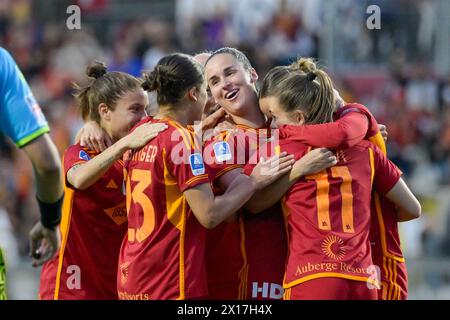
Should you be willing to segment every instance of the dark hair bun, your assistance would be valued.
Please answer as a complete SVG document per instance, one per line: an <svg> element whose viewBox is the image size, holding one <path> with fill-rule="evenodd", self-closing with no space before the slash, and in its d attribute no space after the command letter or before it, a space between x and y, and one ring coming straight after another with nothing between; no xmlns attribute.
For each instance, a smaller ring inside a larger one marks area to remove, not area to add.
<svg viewBox="0 0 450 320"><path fill-rule="evenodd" d="M292 64L291 63L291 67L295 70L298 70L303 72L305 73L314 72L318 69L314 59L310 58L304 58L302 57Z"/></svg>
<svg viewBox="0 0 450 320"><path fill-rule="evenodd" d="M178 78L172 74L167 70L166 66L161 65L157 65L153 71L148 73L144 73L143 76L144 80L142 84L142 88L147 91L168 92L173 91L170 89L177 89L183 80Z"/></svg>
<svg viewBox="0 0 450 320"><path fill-rule="evenodd" d="M96 61L96 62L88 66L86 73L88 77L97 79L101 77L107 73L107 65L102 62Z"/></svg>
<svg viewBox="0 0 450 320"><path fill-rule="evenodd" d="M306 79L309 81L314 81L316 79L317 75L315 72L309 72L308 74L307 72Z"/></svg>
<svg viewBox="0 0 450 320"><path fill-rule="evenodd" d="M153 72L145 72L142 74L142 78L143 80L141 86L144 90L148 91L152 91L156 90L155 77L155 71L151 71Z"/></svg>

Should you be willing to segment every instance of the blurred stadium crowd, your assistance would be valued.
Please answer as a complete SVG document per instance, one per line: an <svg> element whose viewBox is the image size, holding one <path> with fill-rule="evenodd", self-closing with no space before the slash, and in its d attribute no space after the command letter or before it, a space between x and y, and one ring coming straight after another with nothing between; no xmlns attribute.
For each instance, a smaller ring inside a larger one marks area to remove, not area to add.
<svg viewBox="0 0 450 320"><path fill-rule="evenodd" d="M315 56L327 67L346 101L357 101L367 105L381 123L386 125L389 133L388 150L391 159L400 167L423 204L423 218L402 226L403 245L410 262L411 298L450 298L450 265L446 257L450 257L450 110L450 62L440 57L450 56L450 23L439 18L443 13L448 21L450 5L448 0L398 0L394 1L326 0L180 0L173 1L113 0L0 0L0 45L12 53L28 81L50 124L53 138L61 153L73 142L75 134L82 124L72 97L71 82L83 83L86 65L94 60L106 61L110 70L117 70L139 75L141 71L151 69L163 55L175 51L194 53L226 46L238 47L248 54L261 79L273 65L288 63L298 56ZM27 250L27 233L37 217L31 169L27 159L6 140L0 136L0 243L8 244L7 253L11 268L19 264ZM66 7L75 3L81 7L81 30L68 30ZM368 30L366 8L373 3L381 8L381 30Z"/></svg>

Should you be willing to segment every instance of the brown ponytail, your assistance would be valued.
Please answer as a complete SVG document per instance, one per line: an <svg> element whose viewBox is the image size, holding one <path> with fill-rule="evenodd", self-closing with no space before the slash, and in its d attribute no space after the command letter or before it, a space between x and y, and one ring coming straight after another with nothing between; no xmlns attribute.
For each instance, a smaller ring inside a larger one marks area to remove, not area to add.
<svg viewBox="0 0 450 320"><path fill-rule="evenodd" d="M276 66L270 70L266 75L262 83L261 87L259 91L259 98L261 99L272 95L279 90L278 87L281 82L288 77L292 70L289 66Z"/></svg>
<svg viewBox="0 0 450 320"><path fill-rule="evenodd" d="M180 53L174 53L164 57L158 62L153 71L149 72L143 74L143 79L142 88L147 91L156 91L157 95L157 101L160 106L176 106L183 98L188 90L193 87L200 89L204 83L203 66L188 55Z"/></svg>
<svg viewBox="0 0 450 320"><path fill-rule="evenodd" d="M334 109L334 102L333 83L327 73L317 67L315 62L310 58L300 58L299 60L287 67L276 67L270 70L264 79L260 93L260 98L271 96L278 97L280 103L284 110L290 112L296 110L301 110L305 117L305 124L317 124L331 122Z"/></svg>
<svg viewBox="0 0 450 320"><path fill-rule="evenodd" d="M259 92L259 98L263 98L274 94L272 93L280 89L276 89L282 81L287 78L290 74L294 72L298 72L306 74L313 72L314 73L318 68L314 59L310 58L304 58L302 57L288 66L277 66L273 68L266 74Z"/></svg>
<svg viewBox="0 0 450 320"><path fill-rule="evenodd" d="M334 106L334 97L333 84L331 79L326 72L321 70L317 70L317 71L310 73L306 76L308 81L316 85L318 89L311 102L311 105L308 113L307 122L312 124L332 122L333 118ZM312 74L316 76L308 79L308 78ZM316 81L320 82L318 86L314 83Z"/></svg>
<svg viewBox="0 0 450 320"><path fill-rule="evenodd" d="M89 78L97 79L101 77L107 73L107 65L102 62L96 61L96 62L88 66L86 70L86 73Z"/></svg>
<svg viewBox="0 0 450 320"><path fill-rule="evenodd" d="M289 67L293 70L304 72L305 73L314 72L319 69L318 68L313 58L306 58L300 57L296 62L292 63Z"/></svg>
<svg viewBox="0 0 450 320"><path fill-rule="evenodd" d="M72 85L75 90L74 95L76 99L83 121L92 120L100 124L100 115L97 107L102 103L105 103L110 110L115 110L116 102L126 93L140 88L141 82L140 80L128 74L121 72L107 72L107 67L104 63L96 61L96 62L88 66L86 70L86 74L91 80L89 85L82 87L75 83Z"/></svg>

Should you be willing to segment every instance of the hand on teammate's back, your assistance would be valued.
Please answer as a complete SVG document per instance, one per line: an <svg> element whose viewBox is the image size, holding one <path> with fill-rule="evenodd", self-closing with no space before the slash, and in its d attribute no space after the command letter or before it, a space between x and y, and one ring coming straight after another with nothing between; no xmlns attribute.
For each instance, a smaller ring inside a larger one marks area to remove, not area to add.
<svg viewBox="0 0 450 320"><path fill-rule="evenodd" d="M378 127L381 134L385 142L387 141L388 135L387 127L386 126L382 124L378 124Z"/></svg>
<svg viewBox="0 0 450 320"><path fill-rule="evenodd" d="M163 123L146 123L139 126L131 133L125 137L127 147L131 149L137 149L142 147L148 143L148 142L154 138L161 132L168 128L167 124Z"/></svg>
<svg viewBox="0 0 450 320"><path fill-rule="evenodd" d="M301 159L297 160L293 166L293 170L297 170L299 172L298 176L304 176L314 174L322 171L336 164L337 160L334 154L329 149L325 148L318 148L311 151L304 155Z"/></svg>
<svg viewBox="0 0 450 320"><path fill-rule="evenodd" d="M290 155L284 152L279 155L274 156L266 160L262 157L253 170L250 176L256 184L256 189L260 190L264 188L292 169L292 165L293 165L295 161L293 155Z"/></svg>

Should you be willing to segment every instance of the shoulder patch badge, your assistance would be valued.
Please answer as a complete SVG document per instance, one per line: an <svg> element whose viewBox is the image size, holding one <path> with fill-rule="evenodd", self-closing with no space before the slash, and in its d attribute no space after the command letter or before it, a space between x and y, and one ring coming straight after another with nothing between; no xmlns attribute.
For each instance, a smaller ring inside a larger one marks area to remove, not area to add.
<svg viewBox="0 0 450 320"><path fill-rule="evenodd" d="M191 154L189 158L190 165L192 172L195 176L200 175L205 173L205 166L202 157L201 153L194 153L196 154Z"/></svg>
<svg viewBox="0 0 450 320"><path fill-rule="evenodd" d="M218 162L221 162L231 160L232 157L229 144L227 142L223 141L222 142L218 142L214 144L213 149L214 147L214 153L216 158Z"/></svg>
<svg viewBox="0 0 450 320"><path fill-rule="evenodd" d="M83 150L80 150L79 154L79 158L83 160L89 161L91 159L87 152Z"/></svg>

